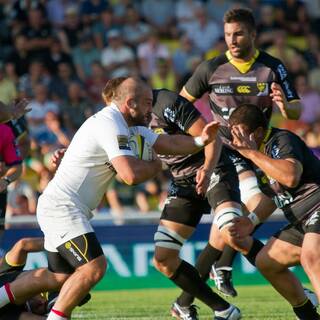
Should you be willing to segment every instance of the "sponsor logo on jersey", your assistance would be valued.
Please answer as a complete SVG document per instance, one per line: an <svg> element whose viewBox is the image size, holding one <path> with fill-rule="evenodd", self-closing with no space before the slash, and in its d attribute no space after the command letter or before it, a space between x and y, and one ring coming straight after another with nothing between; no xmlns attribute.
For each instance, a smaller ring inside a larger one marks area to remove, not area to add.
<svg viewBox="0 0 320 320"><path fill-rule="evenodd" d="M265 82L257 82L256 85L258 89L257 97L258 96L267 96L269 93L269 84Z"/></svg>
<svg viewBox="0 0 320 320"><path fill-rule="evenodd" d="M129 145L129 141L128 136L124 135L117 135L117 139L120 151L121 150L131 150Z"/></svg>
<svg viewBox="0 0 320 320"><path fill-rule="evenodd" d="M279 147L275 144L273 146L272 144L271 153L272 158L276 159L280 158L279 155L280 151Z"/></svg>
<svg viewBox="0 0 320 320"><path fill-rule="evenodd" d="M246 85L240 85L242 86L237 86L236 91L241 94L247 94L251 93L251 91L250 86Z"/></svg>
<svg viewBox="0 0 320 320"><path fill-rule="evenodd" d="M218 85L213 87L213 91L217 94L233 94L234 92L233 93L233 88L229 85Z"/></svg>
<svg viewBox="0 0 320 320"><path fill-rule="evenodd" d="M286 70L283 64L279 64L277 68L277 71L280 77L281 81L285 79L287 76L288 75Z"/></svg>
<svg viewBox="0 0 320 320"><path fill-rule="evenodd" d="M237 76L232 76L231 75L230 80L234 80L244 82L256 82L257 80L257 78L252 76L251 77Z"/></svg>
<svg viewBox="0 0 320 320"><path fill-rule="evenodd" d="M291 90L289 82L287 80L283 82L284 88L286 90L284 90L288 99L290 99L294 98L294 96L292 90Z"/></svg>

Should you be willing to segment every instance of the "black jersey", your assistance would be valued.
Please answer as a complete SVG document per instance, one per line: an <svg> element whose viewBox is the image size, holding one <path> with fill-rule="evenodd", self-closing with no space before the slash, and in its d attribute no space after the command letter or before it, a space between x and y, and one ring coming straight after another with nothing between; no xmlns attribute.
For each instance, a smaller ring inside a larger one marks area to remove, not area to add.
<svg viewBox="0 0 320 320"><path fill-rule="evenodd" d="M192 125L201 115L199 111L186 99L174 92L164 89L153 90L153 107L152 120L150 126L156 133L177 134L181 134L188 135L187 132ZM168 166L174 178L177 179L189 177L195 174L197 170L204 162L204 152L202 149L200 152L185 156L159 156Z"/></svg>
<svg viewBox="0 0 320 320"><path fill-rule="evenodd" d="M28 131L27 126L27 122L25 117L24 116L16 120L11 120L6 123L9 127L10 126L14 134L15 138L19 139L26 134L27 134Z"/></svg>
<svg viewBox="0 0 320 320"><path fill-rule="evenodd" d="M298 100L299 98L288 76L288 72L283 64L277 59L264 52L257 50L253 58L249 61L245 63L238 63L233 60L231 55L228 51L213 59L201 63L192 76L187 82L185 86L187 93L195 98L200 98L204 93L209 92L209 101L215 120L219 121L223 127L222 131L225 137L230 138L230 133L227 128L228 120L232 112L239 106L244 103L248 103L256 105L262 109L268 119L271 117L273 103L270 94L271 82L275 82L280 84L288 101Z"/></svg>
<svg viewBox="0 0 320 320"><path fill-rule="evenodd" d="M7 263L6 256L2 258L0 261L0 275L1 275L8 272L17 271L22 271L24 269L25 265L26 264L20 265L15 265L13 266Z"/></svg>
<svg viewBox="0 0 320 320"><path fill-rule="evenodd" d="M270 178L268 180L271 190L270 190L278 207L283 209L286 216L290 222L295 223L304 219L316 209L320 208L320 160L315 157L313 153L299 137L290 131L280 129L272 128L268 139L264 147L264 152L273 159L286 159L290 158L298 160L304 168L298 185L293 188L289 188Z"/></svg>

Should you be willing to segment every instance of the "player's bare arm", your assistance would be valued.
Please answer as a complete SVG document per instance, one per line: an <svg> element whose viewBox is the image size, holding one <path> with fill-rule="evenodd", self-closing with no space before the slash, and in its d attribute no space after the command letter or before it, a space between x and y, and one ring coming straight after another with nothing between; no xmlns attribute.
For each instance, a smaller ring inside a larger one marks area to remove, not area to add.
<svg viewBox="0 0 320 320"><path fill-rule="evenodd" d="M279 109L281 113L284 118L294 120L298 120L300 116L302 108L301 102L298 100L296 100L288 102L282 89L280 85L274 82L273 82L271 86L271 92L270 96Z"/></svg>
<svg viewBox="0 0 320 320"><path fill-rule="evenodd" d="M191 154L199 151L205 146L213 141L216 137L219 126L219 122L210 122L209 124L205 125L201 132L201 134L195 138L193 137L182 135L160 135L153 146L154 150L159 154L170 155L178 155Z"/></svg>
<svg viewBox="0 0 320 320"><path fill-rule="evenodd" d="M266 155L259 151L253 137L253 133L249 136L240 126L233 126L232 130L233 142L232 144L234 148L244 156L252 161L269 177L277 181L281 184L292 189L298 185L303 169L301 164L298 160L289 158L287 159L274 159Z"/></svg>
<svg viewBox="0 0 320 320"><path fill-rule="evenodd" d="M44 239L42 238L22 238L24 239L20 239L6 255L5 258L7 262L8 263L13 266L18 265L22 265L26 263L27 255L30 252L36 252L43 251L44 249Z"/></svg>
<svg viewBox="0 0 320 320"><path fill-rule="evenodd" d="M151 161L146 161L138 159L132 156L120 156L110 160L113 166L117 173L124 182L129 185L137 184L147 180L153 177L160 171L162 167L161 165L161 161L157 158Z"/></svg>

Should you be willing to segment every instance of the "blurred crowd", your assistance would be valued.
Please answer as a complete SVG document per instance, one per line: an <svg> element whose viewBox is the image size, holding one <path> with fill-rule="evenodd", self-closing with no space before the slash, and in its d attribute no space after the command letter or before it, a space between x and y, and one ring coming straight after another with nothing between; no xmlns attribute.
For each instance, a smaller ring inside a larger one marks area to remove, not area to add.
<svg viewBox="0 0 320 320"><path fill-rule="evenodd" d="M283 61L291 75L304 107L301 120L297 122L284 121L275 113L273 124L298 132L320 157L320 1L308 0L252 0L242 1L220 0L28 0L0 0L0 102L9 103L14 99L29 98L32 111L25 116L28 127L28 139L20 139L21 149L28 150L26 144L30 144L30 151L24 152L23 176L9 186L8 201L8 215L34 214L38 196L53 176L54 170L50 162L51 154L55 149L68 146L73 135L85 119L103 107L101 92L107 80L119 76L138 75L144 77L153 88L166 88L178 92L201 61L215 57L226 50L223 35L223 15L229 8L243 6L253 9L258 28L257 46ZM129 207L144 213L160 209L165 198L167 179L165 172L156 179L138 187L129 187L116 180L106 194L106 200L101 206L102 212L110 208L119 215ZM195 104L208 117L207 97L204 97Z"/></svg>

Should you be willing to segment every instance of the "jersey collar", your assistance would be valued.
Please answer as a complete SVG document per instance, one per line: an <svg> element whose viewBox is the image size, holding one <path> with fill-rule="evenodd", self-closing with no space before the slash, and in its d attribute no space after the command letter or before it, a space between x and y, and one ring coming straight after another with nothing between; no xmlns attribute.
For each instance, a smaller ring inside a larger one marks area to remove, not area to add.
<svg viewBox="0 0 320 320"><path fill-rule="evenodd" d="M243 74L247 73L250 69L256 60L260 53L260 51L256 49L255 52L254 56L248 61L242 62L238 62L234 60L229 50L226 53L227 58L230 64L231 64L239 71Z"/></svg>
<svg viewBox="0 0 320 320"><path fill-rule="evenodd" d="M265 146L269 139L272 132L272 127L269 127L267 130L263 140L259 148L260 153L261 152L264 152Z"/></svg>

